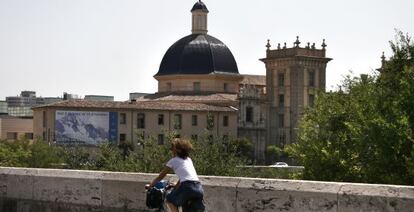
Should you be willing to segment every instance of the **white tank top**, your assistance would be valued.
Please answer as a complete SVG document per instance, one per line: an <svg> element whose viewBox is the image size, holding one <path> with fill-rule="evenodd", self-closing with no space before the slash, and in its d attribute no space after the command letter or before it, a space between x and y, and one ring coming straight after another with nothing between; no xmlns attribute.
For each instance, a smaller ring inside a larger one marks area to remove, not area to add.
<svg viewBox="0 0 414 212"><path fill-rule="evenodd" d="M183 159L179 157L174 157L167 162L166 166L174 170L175 174L179 177L180 182L189 181L199 181L197 174L190 157L188 157L185 159Z"/></svg>

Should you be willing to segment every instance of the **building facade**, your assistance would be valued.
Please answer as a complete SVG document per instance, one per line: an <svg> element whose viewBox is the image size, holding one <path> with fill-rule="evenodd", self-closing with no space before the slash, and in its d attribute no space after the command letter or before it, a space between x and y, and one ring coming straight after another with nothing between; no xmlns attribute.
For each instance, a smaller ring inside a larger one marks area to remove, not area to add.
<svg viewBox="0 0 414 212"><path fill-rule="evenodd" d="M22 91L20 95L18 96L12 96L6 97L7 109L7 114L11 116L25 118L32 118L33 116L33 112L31 108L38 105L47 104L54 102L61 101L62 99L63 98L45 97L47 98L41 97L37 97L35 91Z"/></svg>
<svg viewBox="0 0 414 212"><path fill-rule="evenodd" d="M326 69L327 64L331 59L326 57L326 45L324 40L322 44L322 49L316 49L315 44L310 45L310 43L305 47L300 47L299 37L298 36L292 48L286 48L286 42L283 48L278 44L277 49L271 50L269 40L267 45L266 58L260 60L265 63L266 69L267 112L268 110L267 125L267 144L277 145L283 147L284 145L292 143L295 139L298 123L305 108L313 105L318 91L325 91Z"/></svg>
<svg viewBox="0 0 414 212"><path fill-rule="evenodd" d="M24 119L10 116L6 115L0 115L0 140L14 140L22 138L25 138L30 140L33 139L33 120L31 119Z"/></svg>
<svg viewBox="0 0 414 212"><path fill-rule="evenodd" d="M114 96L97 95L96 95L85 95L84 99L86 100L99 101L114 101Z"/></svg>
<svg viewBox="0 0 414 212"><path fill-rule="evenodd" d="M243 80L240 82L238 95L237 98L239 104L238 107L239 111L238 118L238 138L245 138L251 141L254 148L254 158L258 161L264 161L264 154L266 146L266 116L267 118L266 109L266 92L265 88L266 84L266 77L258 75L243 75Z"/></svg>
<svg viewBox="0 0 414 212"><path fill-rule="evenodd" d="M8 106L6 101L0 101L0 115L7 115L8 113Z"/></svg>
<svg viewBox="0 0 414 212"><path fill-rule="evenodd" d="M51 143L66 144L73 144L98 145L103 142L108 142L117 143L127 141L138 143L145 139L152 138L156 139L159 144L163 144L169 134L172 133L177 137L192 139L196 140L202 136L211 136L221 138L237 137L237 111L235 108L210 105L198 103L184 103L166 102L144 101L140 102L134 101L125 102L78 100L68 100L32 108L34 111L34 136L42 139Z"/></svg>
<svg viewBox="0 0 414 212"><path fill-rule="evenodd" d="M298 37L291 48L279 45L273 50L268 40L266 58L260 59L265 63L266 75L243 75L239 73L236 61L230 50L222 41L208 34L207 21L209 11L203 1L197 1L191 10L192 29L190 34L176 41L166 52L154 77L158 83L158 90L155 94L142 95L141 93L131 94L129 102L71 100L34 107L34 134L50 142L85 142L90 137L79 138L88 133L93 137L103 131L97 129L98 123L85 123L84 135L77 135L67 138L72 131L83 131L73 127L75 122L81 122L78 116L92 116L91 121L99 118L93 116L107 117L102 123L112 124L114 128L102 126L106 133L106 139L115 142L129 141L138 142L151 136L156 138L162 144L167 132L175 132L177 136L196 139L199 135L205 135L223 138L231 137L248 138L254 146L254 158L259 161L264 161L266 146L275 145L282 147L295 141L297 124L305 108L313 105L318 91L325 89L326 73L326 66L331 59L326 57L326 45L323 41L321 49L317 49L314 44L301 47ZM93 128L93 132L87 132L87 128Z"/></svg>

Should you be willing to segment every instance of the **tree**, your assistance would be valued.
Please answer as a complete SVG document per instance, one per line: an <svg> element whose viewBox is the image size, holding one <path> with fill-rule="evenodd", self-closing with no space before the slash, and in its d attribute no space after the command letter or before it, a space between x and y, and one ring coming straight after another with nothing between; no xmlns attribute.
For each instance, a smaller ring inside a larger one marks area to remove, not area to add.
<svg viewBox="0 0 414 212"><path fill-rule="evenodd" d="M51 167L55 164L63 163L63 159L61 157L62 152L60 148L53 146L49 146L46 142L39 140L32 142L25 138L23 138L13 141L9 141L5 140L0 142L0 166L25 167L42 168L46 168Z"/></svg>
<svg viewBox="0 0 414 212"><path fill-rule="evenodd" d="M203 135L205 136L200 136L198 140L192 142L194 149L193 153L190 155L192 158L196 169L198 174L203 175L231 176L240 176L241 172L240 168L237 167L246 164L246 160L245 156L242 156L242 142L212 137L208 135Z"/></svg>
<svg viewBox="0 0 414 212"><path fill-rule="evenodd" d="M278 161L281 155L283 150L279 147L275 145L270 145L266 147L266 152L265 150L266 158L266 164L272 164L277 161Z"/></svg>
<svg viewBox="0 0 414 212"><path fill-rule="evenodd" d="M414 185L414 109L414 46L409 36L398 32L396 41L390 43L394 55L386 62L378 75L369 76L363 79L347 77L342 84L343 91L327 93L319 93L315 106L306 111L300 123L297 143L291 145L287 148L290 155L299 161L305 168L303 175L303 179L344 181L374 183L406 184Z"/></svg>

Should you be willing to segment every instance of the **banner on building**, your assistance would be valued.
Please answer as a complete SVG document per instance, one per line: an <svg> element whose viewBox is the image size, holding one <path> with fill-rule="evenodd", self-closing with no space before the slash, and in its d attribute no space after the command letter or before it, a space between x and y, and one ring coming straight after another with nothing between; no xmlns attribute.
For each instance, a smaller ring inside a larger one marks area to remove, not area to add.
<svg viewBox="0 0 414 212"><path fill-rule="evenodd" d="M117 142L118 126L118 116L116 112L104 112L82 111L61 111L57 110L55 117L55 142L59 144L75 144L94 145L98 145L105 142Z"/></svg>

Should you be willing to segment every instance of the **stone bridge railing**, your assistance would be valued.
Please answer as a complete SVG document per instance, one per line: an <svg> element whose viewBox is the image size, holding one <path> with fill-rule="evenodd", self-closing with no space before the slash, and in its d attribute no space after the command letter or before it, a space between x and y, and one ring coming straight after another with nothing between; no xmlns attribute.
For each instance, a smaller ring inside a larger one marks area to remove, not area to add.
<svg viewBox="0 0 414 212"><path fill-rule="evenodd" d="M408 186L380 185L306 181L219 177L201 176L205 191L205 199L208 211L221 212L266 211L327 211L331 212L380 211L404 212L414 211L414 187ZM12 168L0 168L0 211L10 212L47 211L71 212L78 211L146 211L144 185L152 180L157 175L153 174L89 171L46 169Z"/></svg>

